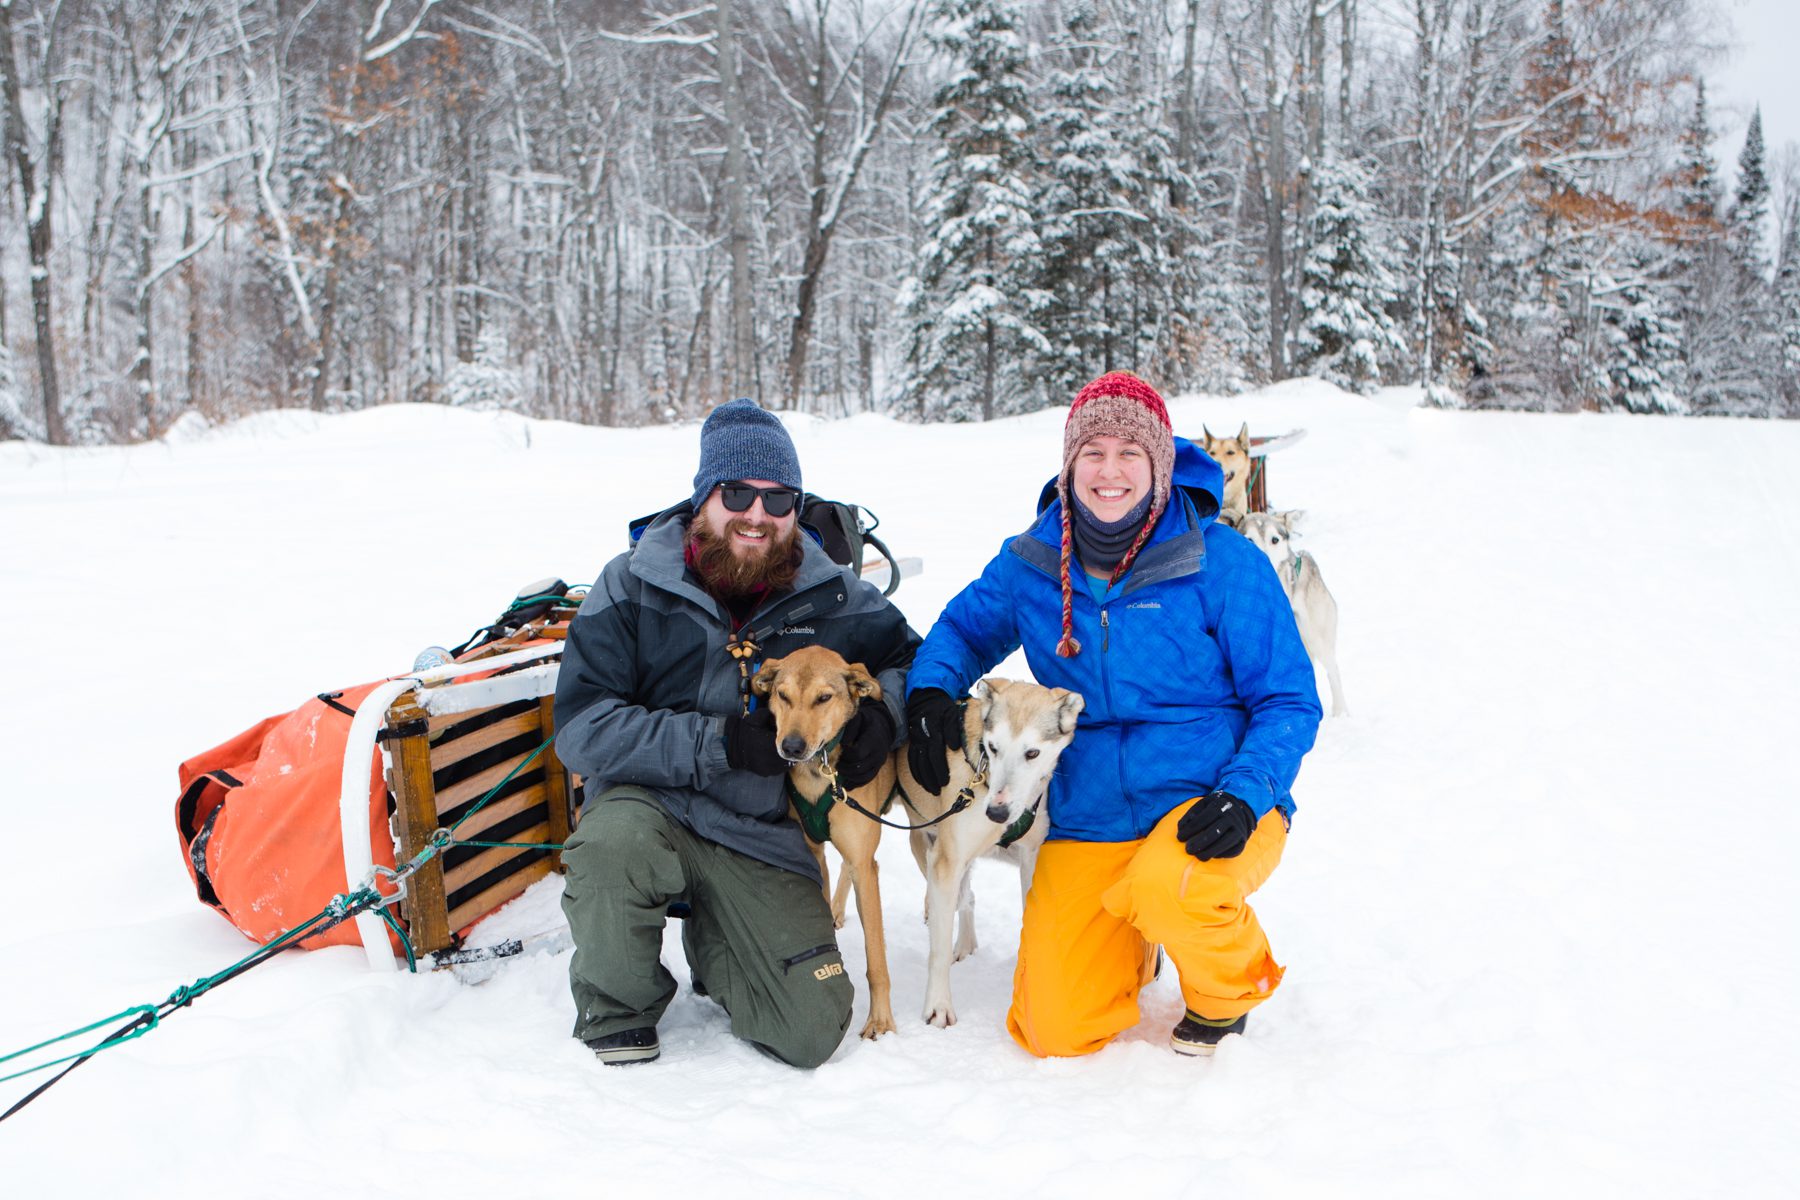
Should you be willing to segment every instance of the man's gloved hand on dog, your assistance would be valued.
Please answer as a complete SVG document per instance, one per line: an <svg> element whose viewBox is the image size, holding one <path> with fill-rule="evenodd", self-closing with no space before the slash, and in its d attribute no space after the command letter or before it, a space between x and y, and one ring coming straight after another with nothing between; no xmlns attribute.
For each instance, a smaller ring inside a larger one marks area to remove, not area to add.
<svg viewBox="0 0 1800 1200"><path fill-rule="evenodd" d="M863 786L875 778L892 749L896 730L894 719L882 701L866 698L860 701L856 712L843 727L836 769L839 782L846 788L854 789Z"/></svg>
<svg viewBox="0 0 1800 1200"><path fill-rule="evenodd" d="M934 795L940 794L950 779L948 756L950 750L961 750L964 746L963 714L955 699L941 689L929 687L912 692L907 704L908 745L907 750L908 764L915 780Z"/></svg>
<svg viewBox="0 0 1800 1200"><path fill-rule="evenodd" d="M760 776L771 777L784 774L791 765L780 754L776 746L776 727L773 711L765 706L747 715L730 714L725 717L723 733L727 763L732 769L749 771Z"/></svg>
<svg viewBox="0 0 1800 1200"><path fill-rule="evenodd" d="M1202 861L1236 857L1244 850L1257 822L1254 814L1247 803L1225 791L1215 790L1208 793L1188 809L1178 821L1176 833L1190 855Z"/></svg>

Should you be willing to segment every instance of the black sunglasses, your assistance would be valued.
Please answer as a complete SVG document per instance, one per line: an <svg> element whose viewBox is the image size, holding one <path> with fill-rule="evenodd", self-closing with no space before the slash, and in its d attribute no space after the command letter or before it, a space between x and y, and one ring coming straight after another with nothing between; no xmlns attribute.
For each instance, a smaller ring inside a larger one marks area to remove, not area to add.
<svg viewBox="0 0 1800 1200"><path fill-rule="evenodd" d="M781 486L762 488L739 481L720 483L719 492L724 507L728 512L738 513L747 512L760 495L766 515L779 519L792 511L799 500L800 494L796 489Z"/></svg>

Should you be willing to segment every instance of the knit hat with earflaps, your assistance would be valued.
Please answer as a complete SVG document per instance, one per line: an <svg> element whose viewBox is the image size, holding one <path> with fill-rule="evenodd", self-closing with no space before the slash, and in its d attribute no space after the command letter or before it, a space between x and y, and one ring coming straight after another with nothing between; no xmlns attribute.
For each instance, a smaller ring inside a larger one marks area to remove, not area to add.
<svg viewBox="0 0 1800 1200"><path fill-rule="evenodd" d="M1062 592L1062 636L1056 654L1070 658L1079 653L1081 644L1073 637L1071 563L1073 554L1071 477L1074 463L1083 445L1094 437L1112 435L1139 445L1151 459L1153 489L1151 506L1138 535L1112 572L1113 583L1126 573L1165 508L1171 488L1175 454L1172 427L1163 398L1151 385L1129 371L1108 372L1084 386L1073 402L1065 426L1062 469L1058 481L1061 516L1060 576Z"/></svg>
<svg viewBox="0 0 1800 1200"><path fill-rule="evenodd" d="M780 419L748 398L735 399L714 409L703 424L700 441L701 449L700 465L694 477L693 507L697 512L720 482L759 479L803 491L801 470L795 446Z"/></svg>

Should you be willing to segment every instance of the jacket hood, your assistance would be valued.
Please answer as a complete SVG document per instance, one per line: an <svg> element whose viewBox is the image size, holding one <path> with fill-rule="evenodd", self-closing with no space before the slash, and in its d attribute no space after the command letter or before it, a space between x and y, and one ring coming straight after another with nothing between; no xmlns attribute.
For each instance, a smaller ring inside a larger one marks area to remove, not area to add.
<svg viewBox="0 0 1800 1200"><path fill-rule="evenodd" d="M1204 493L1211 498L1210 512L1201 512L1202 523L1214 519L1220 509L1224 488L1224 476L1222 468L1198 445L1185 438L1176 437L1176 455L1173 480L1176 487L1189 490L1191 498L1196 498L1196 508L1205 508L1192 493L1196 491Z"/></svg>

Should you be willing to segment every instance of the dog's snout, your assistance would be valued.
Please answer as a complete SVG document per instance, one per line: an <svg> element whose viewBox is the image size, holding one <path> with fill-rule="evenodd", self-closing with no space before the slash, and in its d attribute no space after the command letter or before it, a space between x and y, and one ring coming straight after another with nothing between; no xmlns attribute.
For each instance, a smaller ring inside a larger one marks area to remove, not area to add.
<svg viewBox="0 0 1800 1200"><path fill-rule="evenodd" d="M1003 824L1008 822L1010 818L1010 809L1004 803L996 802L991 802L984 811L989 819L998 824Z"/></svg>
<svg viewBox="0 0 1800 1200"><path fill-rule="evenodd" d="M794 763L804 757L807 748L804 739L797 735L790 735L780 740L778 748L783 757Z"/></svg>

